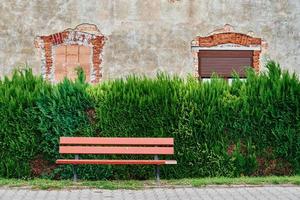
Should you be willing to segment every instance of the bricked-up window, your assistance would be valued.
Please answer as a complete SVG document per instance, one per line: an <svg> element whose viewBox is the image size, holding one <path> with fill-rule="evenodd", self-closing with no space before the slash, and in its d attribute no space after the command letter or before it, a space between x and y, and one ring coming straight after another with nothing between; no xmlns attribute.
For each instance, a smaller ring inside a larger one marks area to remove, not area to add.
<svg viewBox="0 0 300 200"><path fill-rule="evenodd" d="M90 67L91 53L91 49L92 48L79 45L61 45L55 49L55 57L54 61L55 75L55 79L56 81L60 81L64 79L64 77L67 77L73 80L77 77L76 68L80 66L84 71L86 75L86 80L90 80L90 74L91 72Z"/></svg>
<svg viewBox="0 0 300 200"><path fill-rule="evenodd" d="M234 71L238 73L240 77L245 77L246 68L251 67L258 72L260 65L260 55L262 51L266 49L266 43L260 38L253 37L249 35L240 33L236 33L230 25L226 24L223 29L218 29L208 36L201 37L201 36L196 37L192 42L193 61L194 67L195 76L202 79L210 78L213 73L215 73L219 76L226 78L231 78Z"/></svg>
<svg viewBox="0 0 300 200"><path fill-rule="evenodd" d="M68 29L62 32L61 32L46 36L40 36L35 39L35 45L39 50L42 64L41 69L43 77L48 80L54 83L61 81L65 77L67 77L74 80L76 76L76 69L78 66L82 67L85 72L87 82L94 83L98 83L102 76L101 72L102 54L103 48L105 41L105 37L103 36L95 25L87 24L82 24L73 29Z"/></svg>
<svg viewBox="0 0 300 200"><path fill-rule="evenodd" d="M199 68L198 66L199 77L204 78L210 78L214 73L221 77L226 78L232 78L232 74L235 73L239 74L239 77L244 78L246 74L246 69L249 67L253 67L253 51L223 50L201 50L198 52Z"/></svg>

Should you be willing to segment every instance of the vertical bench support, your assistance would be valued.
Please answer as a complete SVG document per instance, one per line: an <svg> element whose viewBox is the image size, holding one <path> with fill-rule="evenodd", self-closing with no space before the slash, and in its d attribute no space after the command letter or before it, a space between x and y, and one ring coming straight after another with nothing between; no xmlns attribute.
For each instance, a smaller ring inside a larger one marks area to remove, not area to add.
<svg viewBox="0 0 300 200"><path fill-rule="evenodd" d="M74 177L73 175L73 181L76 182L77 182L77 169L76 171L77 166L75 165L73 165L73 173ZM79 159L79 155L75 155L75 160L78 160Z"/></svg>
<svg viewBox="0 0 300 200"><path fill-rule="evenodd" d="M158 185L160 181L160 166L158 165L156 165L155 171L156 181ZM154 158L154 160L159 160L158 155L155 155Z"/></svg>

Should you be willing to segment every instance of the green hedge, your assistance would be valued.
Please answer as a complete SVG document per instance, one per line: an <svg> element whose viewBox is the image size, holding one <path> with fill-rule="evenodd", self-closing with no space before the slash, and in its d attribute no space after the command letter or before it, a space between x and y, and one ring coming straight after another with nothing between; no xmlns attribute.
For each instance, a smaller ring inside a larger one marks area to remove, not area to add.
<svg viewBox="0 0 300 200"><path fill-rule="evenodd" d="M215 78L210 82L200 82L192 77L183 79L162 74L153 79L133 76L123 79L108 81L93 86L85 85L82 70L79 70L79 78L74 82L66 80L56 85L49 85L39 77L34 77L30 71L15 74L11 79L7 78L0 83L0 160L0 176L7 177L46 176L50 178L72 178L72 170L71 166L54 166L54 160L60 157L58 153L58 141L60 136L146 137L175 137L175 155L172 157L178 161L178 165L162 167L162 177L167 178L202 177L211 176L272 175L287 175L300 173L300 83L296 75L281 71L279 65L273 62L267 63L268 72L257 75L254 71L248 70L246 81L235 78L231 86L221 79ZM80 166L78 170L80 178L89 179L147 179L153 176L153 166ZM140 156L89 156L93 158L140 158Z"/></svg>
<svg viewBox="0 0 300 200"><path fill-rule="evenodd" d="M39 116L35 114L36 112L37 103L41 96L47 95L50 90L50 86L39 77L35 77L30 70L23 72L16 72L11 79L6 78L2 81L0 81L0 177L26 177L30 176L30 168L29 161L35 156L40 143L40 133L38 129Z"/></svg>
<svg viewBox="0 0 300 200"><path fill-rule="evenodd" d="M300 123L299 119L300 87L299 79L294 75L281 71L279 66L273 62L269 62L266 67L270 71L257 75L253 70L248 72L247 80L235 79L230 86L223 79L214 78L211 83L201 82L193 78L185 80L175 77L169 77L165 75L159 75L156 79L133 77L123 80L110 81L88 89L96 103L97 124L102 136L175 137L175 155L178 165L163 167L162 171L163 177L172 178L214 176L267 175L273 174L277 175L299 173L300 155ZM131 174L148 178L152 172L151 167L128 166L116 170L116 174Z"/></svg>
<svg viewBox="0 0 300 200"><path fill-rule="evenodd" d="M39 99L37 113L40 119L38 127L42 135L39 154L41 154L43 158L51 162L47 164L51 167L51 163L54 163L56 159L60 158L61 156L58 151L59 141L59 137L64 136L79 136L90 137L99 135L99 132L94 128L95 126L93 120L94 116L88 113L94 112L94 103L92 98L86 91L88 84L85 83L83 71L79 70L79 78L73 82L67 79L60 83L52 87L51 92ZM78 176L88 179L96 179L107 178L107 170L108 166L96 166L89 165L85 166L79 166L78 171ZM68 165L55 166L55 168L50 174L40 174L45 175L51 178L71 178L73 175L72 167ZM64 157L74 158L74 156L66 156Z"/></svg>

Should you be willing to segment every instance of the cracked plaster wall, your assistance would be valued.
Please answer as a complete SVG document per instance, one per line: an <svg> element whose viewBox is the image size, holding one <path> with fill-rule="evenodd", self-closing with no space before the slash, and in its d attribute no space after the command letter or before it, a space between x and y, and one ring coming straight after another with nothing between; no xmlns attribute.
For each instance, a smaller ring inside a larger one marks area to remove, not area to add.
<svg viewBox="0 0 300 200"><path fill-rule="evenodd" d="M97 25L100 30L108 39L104 47L102 69L103 79L112 79L125 76L132 73L145 74L151 76L155 75L158 71L165 71L183 76L194 73L193 60L191 50L191 41L197 36L204 36L216 29L222 28L225 23L233 26L236 32L246 33L250 31L255 32L254 36L264 39L268 44L268 56L280 62L284 68L300 73L300 14L300 0L294 0L175 0L91 0L87 1L73 0L0 0L0 76L11 74L13 69L26 64L32 67L35 73L40 73L40 59L37 51L34 47L34 37L42 35L49 35L69 28L73 28L82 23L89 23Z"/></svg>

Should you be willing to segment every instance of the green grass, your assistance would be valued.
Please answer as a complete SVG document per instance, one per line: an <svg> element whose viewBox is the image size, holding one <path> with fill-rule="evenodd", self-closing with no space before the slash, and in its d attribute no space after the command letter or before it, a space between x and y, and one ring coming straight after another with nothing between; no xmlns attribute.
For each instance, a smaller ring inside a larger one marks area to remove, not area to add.
<svg viewBox="0 0 300 200"><path fill-rule="evenodd" d="M169 185L189 185L195 187L205 186L210 185L257 185L278 184L289 184L300 185L300 176L270 176L266 177L251 177L229 178L225 177L203 178L189 179L171 180L167 181Z"/></svg>
<svg viewBox="0 0 300 200"><path fill-rule="evenodd" d="M75 182L71 180L58 180L36 179L29 180L11 179L0 179L0 187L29 187L33 189L40 189L44 190L51 189L59 189L72 188L76 189L85 188L108 189L138 189L143 187L143 182L141 181L81 181Z"/></svg>
<svg viewBox="0 0 300 200"><path fill-rule="evenodd" d="M158 186L154 180L139 181L135 180L123 181L83 181L74 182L70 180L60 180L34 179L30 180L12 179L0 179L0 187L28 187L34 189L40 189L44 190L53 189L71 189L69 188L78 189L88 188L101 189L140 189ZM165 187L188 186L199 187L203 186L218 185L258 185L281 184L289 184L300 185L300 176L284 176L280 177L276 176L271 176L267 177L252 177L230 178L223 177L207 178L176 179L170 180L161 180L160 186Z"/></svg>

